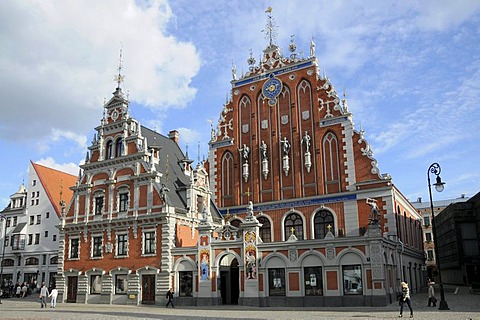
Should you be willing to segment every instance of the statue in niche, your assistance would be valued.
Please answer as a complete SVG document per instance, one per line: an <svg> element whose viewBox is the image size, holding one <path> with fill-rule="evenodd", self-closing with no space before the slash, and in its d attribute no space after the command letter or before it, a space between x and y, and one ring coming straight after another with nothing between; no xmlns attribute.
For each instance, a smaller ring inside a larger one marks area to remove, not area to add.
<svg viewBox="0 0 480 320"><path fill-rule="evenodd" d="M262 160L266 160L267 158L267 147L266 143L262 140L260 147L261 152Z"/></svg>
<svg viewBox="0 0 480 320"><path fill-rule="evenodd" d="M288 152L289 152L291 146L286 137L284 137L284 139L279 141L281 142L284 156L288 156Z"/></svg>
<svg viewBox="0 0 480 320"><path fill-rule="evenodd" d="M368 198L367 197L366 202L371 208L371 211L369 219L371 225L376 225L379 223L379 219L380 213L379 209L376 203L377 201L374 199Z"/></svg>
<svg viewBox="0 0 480 320"><path fill-rule="evenodd" d="M303 137L302 138L301 143L304 144L305 144L306 148L306 153L309 153L310 144L311 138L306 130L305 133Z"/></svg>

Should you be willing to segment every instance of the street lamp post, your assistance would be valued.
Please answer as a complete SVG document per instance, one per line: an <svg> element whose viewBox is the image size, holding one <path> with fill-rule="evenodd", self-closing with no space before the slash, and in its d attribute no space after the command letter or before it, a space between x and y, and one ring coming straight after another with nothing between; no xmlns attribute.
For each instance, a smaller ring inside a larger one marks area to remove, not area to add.
<svg viewBox="0 0 480 320"><path fill-rule="evenodd" d="M427 171L427 175L429 194L430 203L432 220L432 229L434 241L434 249L439 281L440 285L440 291L441 299L439 305L439 310L449 310L448 304L445 299L443 284L441 276L441 269L439 256L438 251L436 229L434 221L435 217L434 213L434 209L432 195L430 177L431 172L436 175L436 181L434 184L435 190L438 192L442 192L444 189L444 182L442 182L440 175L441 171L441 167L438 163L434 163L430 165Z"/></svg>
<svg viewBox="0 0 480 320"><path fill-rule="evenodd" d="M4 264L5 246L6 233L7 229L6 218L5 216L0 214L0 221L2 221L6 224L5 225L3 236L3 240L0 244L2 248L2 256L0 268L0 304L2 304L1 298L3 295L3 268Z"/></svg>

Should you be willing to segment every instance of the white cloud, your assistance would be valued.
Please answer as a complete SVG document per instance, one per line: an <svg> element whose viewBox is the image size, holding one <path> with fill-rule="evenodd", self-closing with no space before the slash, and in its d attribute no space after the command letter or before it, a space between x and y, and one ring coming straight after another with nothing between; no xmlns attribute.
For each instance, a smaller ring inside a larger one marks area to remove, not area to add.
<svg viewBox="0 0 480 320"><path fill-rule="evenodd" d="M46 157L41 159L37 161L34 162L36 163L51 168L68 173L72 175L78 175L79 170L79 166L77 164L73 163L65 163L61 164L56 162L55 159L54 159L50 157Z"/></svg>
<svg viewBox="0 0 480 320"><path fill-rule="evenodd" d="M165 30L172 15L168 2L164 0L151 1L139 7L135 0L79 1L20 1L7 0L0 3L0 93L4 102L0 116L0 139L25 140L47 136L51 132L50 128L75 135L92 127L101 118L103 101L116 86L112 81L118 65L119 51L123 46L124 60L125 87L130 91L130 100L142 103L153 109L165 109L171 107L181 107L194 98L196 90L189 84L200 68L200 59L193 44L179 41Z"/></svg>

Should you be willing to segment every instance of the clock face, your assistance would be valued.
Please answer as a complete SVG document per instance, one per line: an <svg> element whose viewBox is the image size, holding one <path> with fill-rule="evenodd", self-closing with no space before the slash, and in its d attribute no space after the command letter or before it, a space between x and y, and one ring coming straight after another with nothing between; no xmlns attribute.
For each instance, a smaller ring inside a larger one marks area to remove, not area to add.
<svg viewBox="0 0 480 320"><path fill-rule="evenodd" d="M267 80L263 85L262 89L263 95L269 100L268 104L272 106L276 104L277 97L278 97L282 90L283 85L281 81L277 78L276 78L272 75L270 75L270 79Z"/></svg>
<svg viewBox="0 0 480 320"><path fill-rule="evenodd" d="M111 117L114 121L117 120L119 115L117 110L114 110L113 112L112 110Z"/></svg>

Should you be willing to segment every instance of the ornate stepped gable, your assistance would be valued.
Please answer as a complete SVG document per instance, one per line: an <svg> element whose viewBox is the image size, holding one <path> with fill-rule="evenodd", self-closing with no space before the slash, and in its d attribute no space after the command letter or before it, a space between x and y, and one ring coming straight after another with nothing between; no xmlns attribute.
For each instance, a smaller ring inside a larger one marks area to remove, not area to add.
<svg viewBox="0 0 480 320"><path fill-rule="evenodd" d="M222 207L247 203L248 193L266 195L254 202L273 201L289 198L330 194L358 189L365 183L370 184L375 181L384 186L392 179L387 175L381 175L369 144L365 139L363 130L358 131L354 129L353 116L348 107L346 96L341 99L327 76L321 74L315 54L315 44L312 39L310 46L310 56L306 58L298 56L293 39L289 47L291 53L289 57L282 56L279 47L271 43L264 51L263 57L257 65L252 53L247 61L250 66L249 71L237 78L235 65L232 70L232 92L220 115L216 131L210 143L212 151L211 159L216 165L217 180L212 180L211 184L217 186L216 198L218 204ZM227 172L230 176L229 182L236 186L230 189L223 178L219 177ZM275 185L280 177L284 192L275 191ZM301 193L293 191L304 188ZM262 190L271 190L270 195ZM231 157L232 167L228 166ZM285 187L293 189L287 192Z"/></svg>

